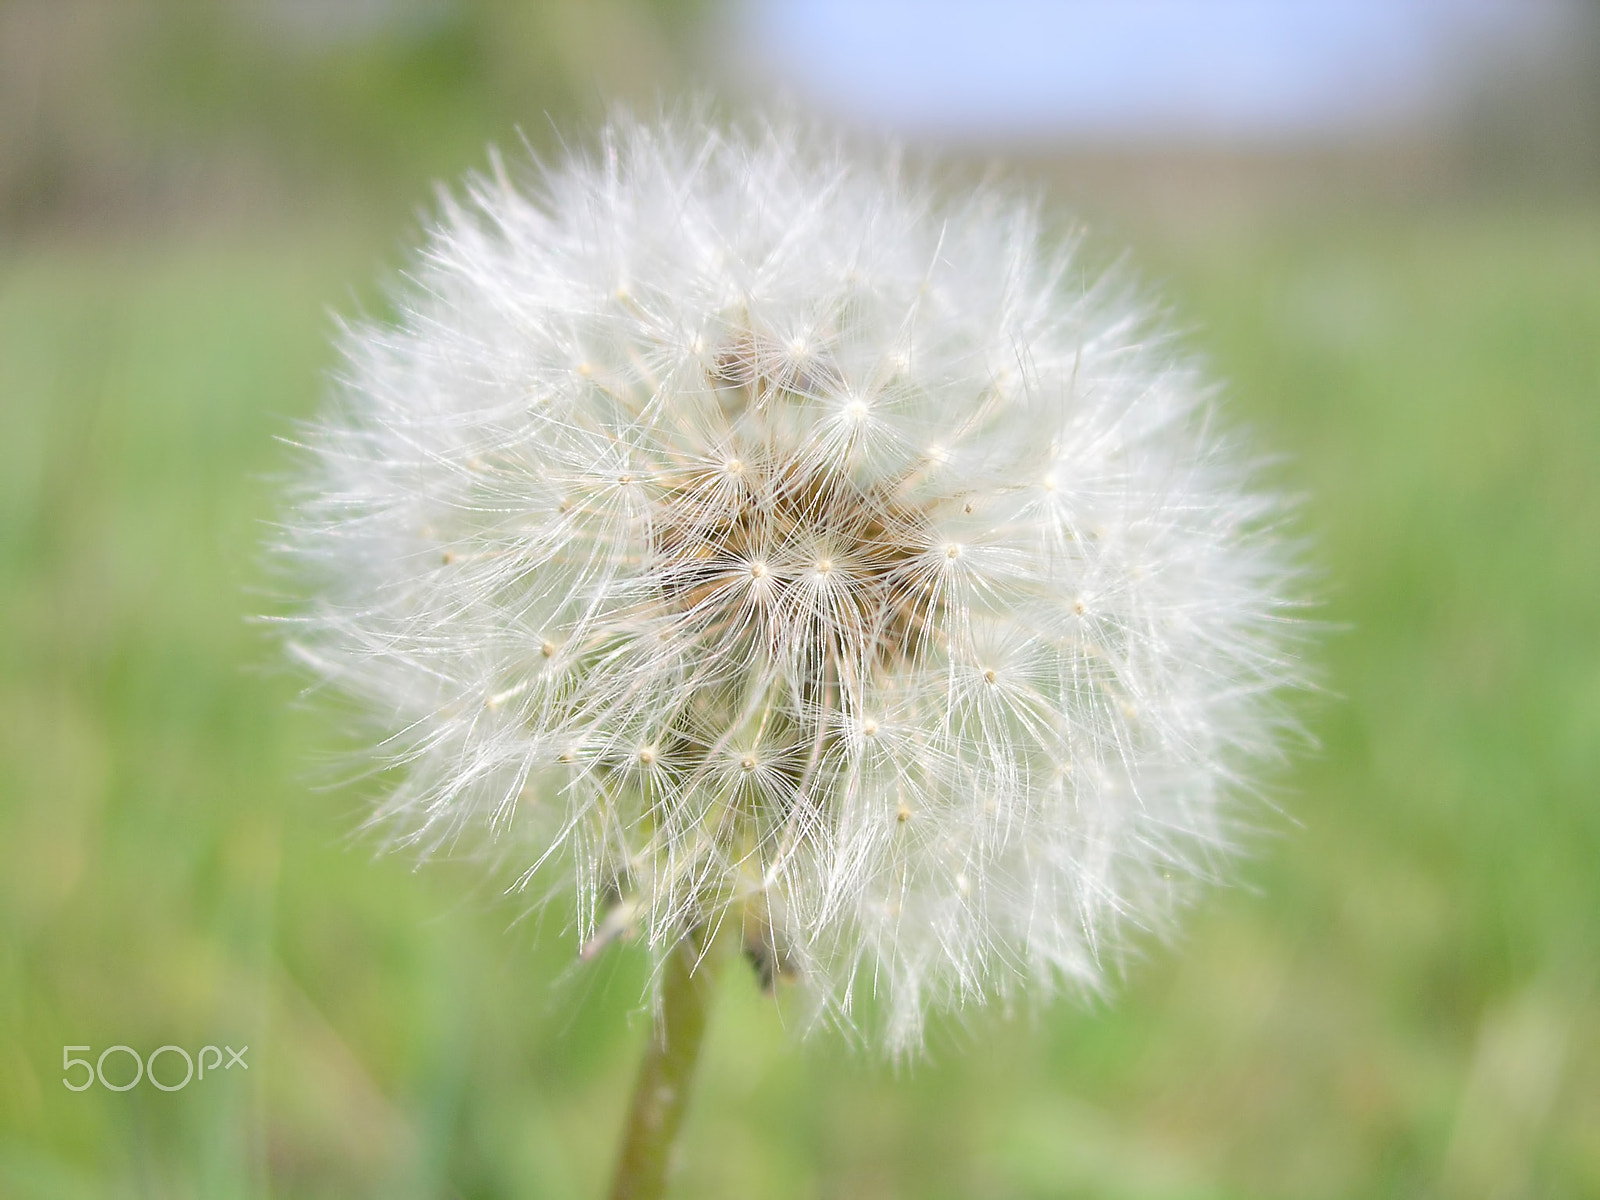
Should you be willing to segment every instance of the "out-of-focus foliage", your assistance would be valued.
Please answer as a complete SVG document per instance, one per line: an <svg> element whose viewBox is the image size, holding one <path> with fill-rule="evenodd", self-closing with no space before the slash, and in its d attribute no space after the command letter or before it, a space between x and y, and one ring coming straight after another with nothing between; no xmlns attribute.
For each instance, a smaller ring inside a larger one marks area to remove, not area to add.
<svg viewBox="0 0 1600 1200"><path fill-rule="evenodd" d="M213 207L283 207L318 199L326 190L354 191L381 211L399 194L411 205L420 185L480 160L486 139L505 141L519 128L534 146L550 145L557 128L593 117L614 100L648 103L675 90L703 0L10 0L0 7L0 224L77 218L99 223Z"/></svg>
<svg viewBox="0 0 1600 1200"><path fill-rule="evenodd" d="M1537 56L1514 54L1482 64L1480 81L1455 126L1454 137L1470 187L1481 192L1517 193L1579 190L1592 195L1600 184L1600 0L1580 0L1570 5L1560 44Z"/></svg>
<svg viewBox="0 0 1600 1200"><path fill-rule="evenodd" d="M1370 214L1356 227L1307 223L1219 243L1146 244L1232 386L1232 409L1289 456L1326 574L1329 699L1309 713L1324 747L1286 779L1246 885L1211 897L1180 946L1154 954L1103 1011L1056 1008L935 1036L932 1063L897 1075L824 1041L797 1047L746 971L727 977L687 1137L683 1194L771 1197L1585 1195L1600 1191L1600 624L1594 530L1600 527L1600 215ZM355 842L360 790L319 790L316 762L340 744L245 616L259 608L257 548L286 458L271 437L314 406L328 353L323 309L371 264L368 245L303 228L252 248L167 243L113 254L58 248L13 258L0 277L0 382L7 422L0 466L0 1196L56 1200L82 1196L586 1196L600 1192L646 1021L635 1015L642 961L625 947L582 965L560 915L512 926L521 908L474 881L470 865L374 860ZM61 1084L62 1045L250 1043L252 1068L174 1092L69 1092Z"/></svg>

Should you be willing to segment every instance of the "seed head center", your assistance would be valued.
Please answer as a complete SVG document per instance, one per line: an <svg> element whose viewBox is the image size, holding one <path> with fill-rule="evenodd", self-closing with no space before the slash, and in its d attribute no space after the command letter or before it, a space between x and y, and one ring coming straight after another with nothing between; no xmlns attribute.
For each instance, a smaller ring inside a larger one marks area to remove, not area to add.
<svg viewBox="0 0 1600 1200"><path fill-rule="evenodd" d="M924 503L908 501L904 478L863 485L837 464L819 459L811 445L787 445L780 425L719 453L710 466L650 474L648 570L671 627L702 640L694 649L723 664L742 662L762 672L781 658L800 669L789 677L809 705L861 672L903 664L915 657L944 602L917 570L931 546L940 546ZM790 367L767 374L759 337L746 333L713 358L707 377L722 391L724 410L731 415L764 413L796 388ZM839 396L839 410L853 420L868 416L871 399L856 395ZM813 348L813 387L832 370Z"/></svg>

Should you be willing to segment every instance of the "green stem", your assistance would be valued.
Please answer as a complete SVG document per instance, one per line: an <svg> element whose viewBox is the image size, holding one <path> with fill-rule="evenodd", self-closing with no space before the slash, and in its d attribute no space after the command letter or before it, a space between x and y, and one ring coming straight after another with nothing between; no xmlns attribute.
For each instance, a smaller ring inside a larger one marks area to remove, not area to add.
<svg viewBox="0 0 1600 1200"><path fill-rule="evenodd" d="M660 1013L641 1064L610 1194L612 1200L658 1200L663 1196L674 1142L687 1107L689 1088L702 1041L715 982L718 949L701 934L684 937L663 963Z"/></svg>

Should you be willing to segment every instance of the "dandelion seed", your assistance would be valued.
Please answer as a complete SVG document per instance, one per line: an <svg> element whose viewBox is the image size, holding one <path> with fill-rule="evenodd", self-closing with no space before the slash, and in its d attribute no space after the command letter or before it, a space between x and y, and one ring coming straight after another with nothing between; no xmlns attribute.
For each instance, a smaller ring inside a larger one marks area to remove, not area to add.
<svg viewBox="0 0 1600 1200"><path fill-rule="evenodd" d="M943 201L888 167L865 166L780 128L749 135L616 120L596 156L572 155L520 190L481 180L434 227L393 325L357 325L344 336L338 403L307 437L313 459L284 541L313 597L292 624L298 659L370 706L399 782L377 814L407 846L444 847L478 833L529 863L526 884L573 892L583 953L636 933L659 961L718 926L746 931L747 952L809 1012L896 1052L917 1047L929 1012L1017 994L1102 988L1131 933L1166 930L1192 885L1234 847L1234 800L1287 728L1274 696L1296 682L1293 567L1275 527L1284 506L1252 483L1248 460L1215 413L1211 385L1119 276L1085 269L1075 243L1049 244L1032 205L993 190Z"/></svg>

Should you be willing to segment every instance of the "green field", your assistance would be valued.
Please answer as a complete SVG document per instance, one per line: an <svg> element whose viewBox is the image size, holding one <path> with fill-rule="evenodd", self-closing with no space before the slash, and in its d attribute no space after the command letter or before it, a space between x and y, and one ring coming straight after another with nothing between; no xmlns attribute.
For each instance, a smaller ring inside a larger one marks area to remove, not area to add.
<svg viewBox="0 0 1600 1200"><path fill-rule="evenodd" d="M1280 777L1237 885L1207 897L1178 947L1153 947L1109 1006L980 1015L936 1033L928 1062L895 1070L825 1037L799 1044L742 972L726 978L684 1146L677 1195L794 1198L1589 1196L1600 1194L1600 214L1461 210L1302 223L1144 247L1135 258L1165 289L1229 388L1230 410L1283 458L1277 478L1306 497L1301 523L1321 573L1324 695L1302 705L1319 745ZM461 862L416 870L354 838L363 792L323 786L340 739L249 616L271 606L259 548L290 458L275 439L318 403L332 308L351 312L387 253L368 237L283 230L258 236L11 249L0 268L0 1196L22 1200L86 1197L592 1197L602 1192L647 1018L638 1008L643 961L625 949L581 966L559 910L534 921ZM248 1069L218 1072L175 1093L65 1089L62 1047L248 1045Z"/></svg>

